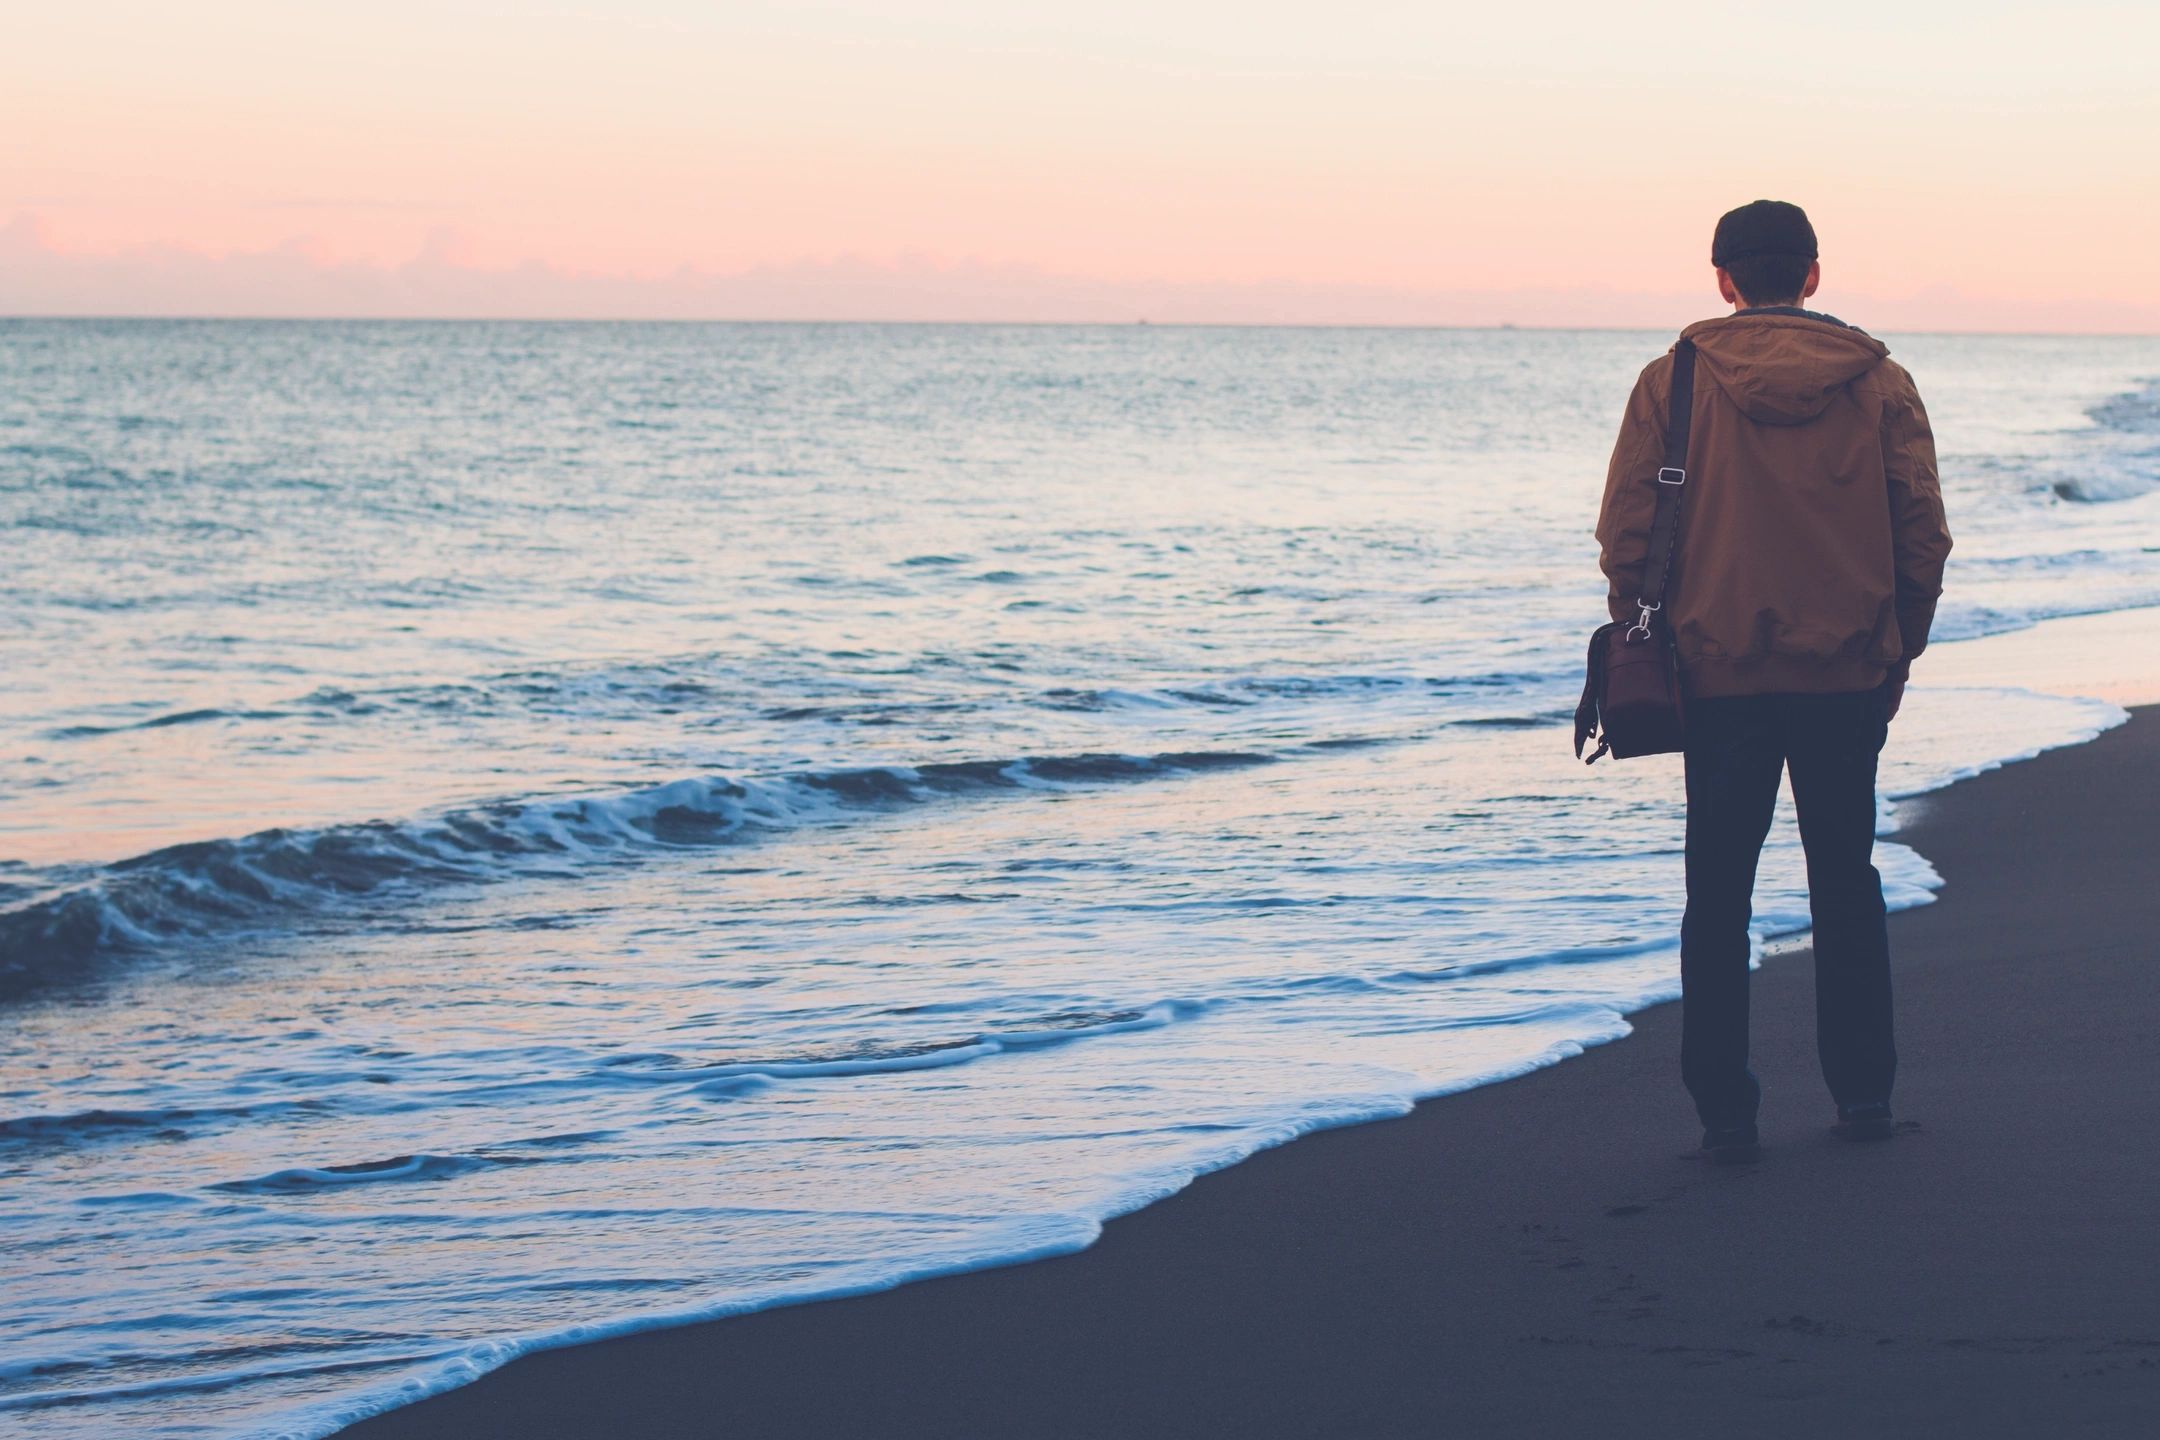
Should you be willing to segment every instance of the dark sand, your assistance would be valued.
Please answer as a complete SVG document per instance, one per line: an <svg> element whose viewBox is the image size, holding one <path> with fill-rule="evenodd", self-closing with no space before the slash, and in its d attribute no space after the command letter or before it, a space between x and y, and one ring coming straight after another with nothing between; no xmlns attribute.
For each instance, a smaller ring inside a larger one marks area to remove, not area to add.
<svg viewBox="0 0 2160 1440"><path fill-rule="evenodd" d="M532 1356L462 1389L352 1428L354 1440L398 1437L1431 1436L2160 1436L2160 709L2094 742L1983 777L1908 808L1907 839L1947 877L1942 903L1893 918L1901 1008L1900 1136L1875 1146L1834 1140L1813 1052L1811 967L1804 951L1772 958L1756 978L1756 1066L1766 1082L1764 1162L1744 1169L1703 1163L1676 1072L1677 1008L1642 1013L1636 1036L1521 1080L1427 1103L1405 1119L1316 1135L1201 1180L1179 1196L1111 1224L1096 1248L1067 1258Z"/></svg>

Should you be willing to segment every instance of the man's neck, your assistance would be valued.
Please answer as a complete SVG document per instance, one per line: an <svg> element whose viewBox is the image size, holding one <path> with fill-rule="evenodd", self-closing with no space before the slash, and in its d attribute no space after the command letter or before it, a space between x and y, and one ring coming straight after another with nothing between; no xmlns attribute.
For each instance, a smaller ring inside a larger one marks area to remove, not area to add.
<svg viewBox="0 0 2160 1440"><path fill-rule="evenodd" d="M1804 307L1800 302L1751 305L1735 305L1734 317L1753 314L1798 316L1848 329L1856 328L1834 316Z"/></svg>

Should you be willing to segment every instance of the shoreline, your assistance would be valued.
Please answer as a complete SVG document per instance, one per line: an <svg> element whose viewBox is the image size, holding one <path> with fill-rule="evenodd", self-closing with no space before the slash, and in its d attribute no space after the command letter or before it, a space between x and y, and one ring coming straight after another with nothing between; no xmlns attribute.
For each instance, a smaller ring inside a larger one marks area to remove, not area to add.
<svg viewBox="0 0 2160 1440"><path fill-rule="evenodd" d="M463 1386L354 1424L353 1436L707 1435L735 1428L798 1435L1025 1434L1431 1434L1451 1416L1471 1435L1641 1418L1650 1434L1855 1432L1854 1401L1901 1425L2005 1435L2088 1423L2043 1374L2093 1372L2092 1433L2160 1417L2160 1327L2142 1321L2141 1294L2107 1334L2090 1322L2135 1289L2135 1217L2106 1217L2066 1166L2113 1160L2104 1136L2129 1117L2088 1111L2036 1054L2033 1096L2003 1114L2103 1128L2089 1151L2019 1170L2019 1154L2062 1152L2064 1133L1990 1137L1944 1082L2044 1029L2045 995L1994 1008L1955 982L2032 990L2039 980L2018 962L2055 930L2118 958L2109 976L2136 1003L2099 1005L2102 1017L2141 1036L2160 1002L2136 955L2159 918L2137 872L2154 851L2148 773L2160 753L2160 711L2097 738L1931 792L1896 834L1941 869L1950 901L1893 915L1906 1065L1900 1111L1921 1117L1889 1147L1852 1147L1823 1139L1828 1105L1813 1070L1811 990L1793 944L1756 975L1756 1046L1766 1082L1764 1165L1726 1172L1692 1159L1693 1121L1672 1073L1678 1011L1666 1003L1633 1014L1634 1044L1602 1045L1566 1064L1422 1103L1408 1117L1318 1132L1202 1177L1177 1195L1111 1221L1095 1246L1055 1258L536 1352ZM2105 1261L1973 1291L1964 1278L2035 1251ZM1992 1143L1998 1161L1947 1191L1937 1170L1947 1142ZM1771 1267L1722 1294L1694 1251L1725 1248L1723 1263ZM1867 1194L1885 1233L1849 1230L1838 1211ZM2074 1059L2131 1072L2131 1039ZM2160 1109L2160 1085L2130 1073L2134 1103ZM2112 903L2043 916L2082 889ZM2007 1304L2026 1324L1971 1325ZM1946 1221L1967 1194L1997 1202ZM1913 1338L1961 1320L1973 1334ZM1754 1319L1705 1325L1737 1304ZM1985 1222L1987 1243L1948 1243Z"/></svg>

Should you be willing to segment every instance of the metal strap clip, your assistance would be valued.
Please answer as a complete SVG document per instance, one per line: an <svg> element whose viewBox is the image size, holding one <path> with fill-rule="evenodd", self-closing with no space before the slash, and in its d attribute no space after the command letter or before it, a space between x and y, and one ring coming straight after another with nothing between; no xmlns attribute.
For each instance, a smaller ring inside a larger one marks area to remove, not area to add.
<svg viewBox="0 0 2160 1440"><path fill-rule="evenodd" d="M1662 604L1652 604L1639 598L1637 602L1640 610L1639 618L1624 634L1623 639L1631 643L1639 639L1649 639L1651 634L1650 625L1653 614L1662 609Z"/></svg>

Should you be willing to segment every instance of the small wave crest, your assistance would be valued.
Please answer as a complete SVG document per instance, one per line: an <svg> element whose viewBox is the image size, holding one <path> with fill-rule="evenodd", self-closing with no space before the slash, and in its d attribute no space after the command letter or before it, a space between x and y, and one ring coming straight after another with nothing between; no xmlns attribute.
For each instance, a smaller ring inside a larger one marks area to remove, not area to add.
<svg viewBox="0 0 2160 1440"><path fill-rule="evenodd" d="M504 1165L540 1163L536 1157L412 1154L379 1161L312 1167L290 1167L257 1178L219 1183L209 1188L237 1194L306 1194L364 1184L446 1179Z"/></svg>
<svg viewBox="0 0 2160 1440"><path fill-rule="evenodd" d="M328 685L262 705L211 706L148 714L94 714L40 732L48 741L89 742L174 728L276 722L317 724L409 714L436 719L449 716L500 717L515 713L573 717L691 715L700 723L721 723L735 700L758 687L726 654L704 654L653 662L506 671L463 681L351 690ZM804 675L779 688L802 692L790 700L756 708L761 721L880 726L971 712L1002 703L1064 713L1234 712L1259 707L1395 701L1410 703L1510 691L1551 677L1518 673L1429 676L1411 673L1314 674L1234 674L1128 686L1056 685L996 701L930 693L911 696L867 692L839 677ZM921 671L928 663L920 658L895 661L902 670Z"/></svg>
<svg viewBox="0 0 2160 1440"><path fill-rule="evenodd" d="M1044 1015L1029 1025L986 1032L962 1039L889 1048L866 1048L826 1055L805 1055L688 1065L672 1054L626 1057L601 1072L610 1082L685 1085L704 1095L725 1096L753 1090L778 1080L852 1077L943 1068L1011 1052L1045 1048L1107 1035L1157 1029L1201 1016L1213 1007L1201 1000L1167 1000L1141 1009Z"/></svg>
<svg viewBox="0 0 2160 1440"><path fill-rule="evenodd" d="M2072 503L2098 504L2135 498L2160 487L2160 451L2147 447L2123 449L2147 437L2160 437L2160 377L2144 382L2139 389L2114 395L2088 408L2086 413L2100 431L2116 440L2113 446L2094 447L2104 452L2095 454L2090 448L2075 459L2073 469L2050 480L2049 488L2058 498Z"/></svg>
<svg viewBox="0 0 2160 1440"><path fill-rule="evenodd" d="M72 1143L113 1135L178 1134L200 1124L251 1118L273 1111L313 1108L312 1101L282 1101L238 1106L173 1107L138 1110L99 1108L64 1114L39 1114L0 1118L0 1144Z"/></svg>
<svg viewBox="0 0 2160 1440"><path fill-rule="evenodd" d="M109 955L152 952L188 940L266 926L388 892L517 876L573 873L582 863L657 848L724 844L842 817L847 812L902 807L970 793L1051 789L1129 782L1271 763L1276 756L1253 752L1174 752L1151 755L1099 753L811 771L769 779L690 778L624 794L499 803L408 822L378 821L314 829L273 829L248 836L177 845L104 866L85 882L0 913L0 999L61 979Z"/></svg>
<svg viewBox="0 0 2160 1440"><path fill-rule="evenodd" d="M2088 408L2087 414L2100 428L2127 433L2160 435L2160 376L2143 381L2139 389L2112 396Z"/></svg>
<svg viewBox="0 0 2160 1440"><path fill-rule="evenodd" d="M2131 499L2150 493L2160 482L2160 456L2148 457L2146 465L2137 469L2094 468L2051 481L2049 487L2058 499L2077 504L2100 504Z"/></svg>
<svg viewBox="0 0 2160 1440"><path fill-rule="evenodd" d="M1362 705L1384 698L1400 697L1412 700L1455 699L1498 691L1513 695L1550 677L1516 670L1481 674L1431 676L1409 673L1248 675L1218 678L1150 689L1059 687L1043 691L1034 702L1048 709L1090 712L1126 710L1143 712L1187 708L1236 710L1277 702L1345 701Z"/></svg>
<svg viewBox="0 0 2160 1440"><path fill-rule="evenodd" d="M272 709L228 709L212 707L160 714L145 719L104 725L85 723L48 730L45 735L50 739L87 739L138 731L155 730L227 720L269 720L286 718L288 712Z"/></svg>

